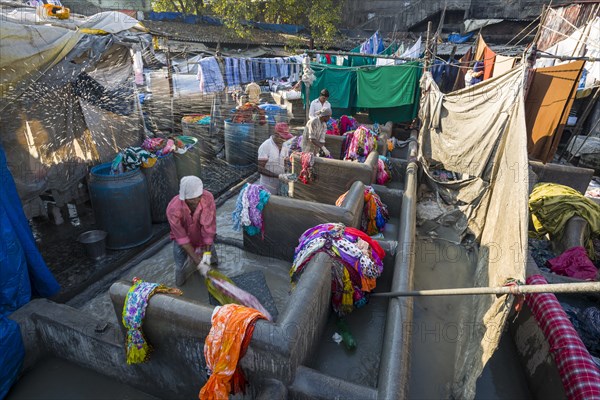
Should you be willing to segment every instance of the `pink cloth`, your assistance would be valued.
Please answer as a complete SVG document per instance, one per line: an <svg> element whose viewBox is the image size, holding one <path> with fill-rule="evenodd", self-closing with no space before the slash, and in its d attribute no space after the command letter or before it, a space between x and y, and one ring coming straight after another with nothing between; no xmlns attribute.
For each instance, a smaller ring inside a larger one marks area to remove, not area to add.
<svg viewBox="0 0 600 400"><path fill-rule="evenodd" d="M193 216L185 201L179 199L178 195L173 198L167 207L166 213L171 229L170 237L180 245L191 243L194 248L212 245L216 234L216 207L213 195L205 189Z"/></svg>
<svg viewBox="0 0 600 400"><path fill-rule="evenodd" d="M581 400L600 399L600 371L594 363L591 356L575 330L554 294L547 293L531 294L526 296L526 301L545 336L556 364L568 399L575 400ZM542 275L534 275L527 278L527 285L548 284Z"/></svg>
<svg viewBox="0 0 600 400"><path fill-rule="evenodd" d="M567 276L583 280L595 280L598 274L598 270L589 258L588 258L586 250L584 247L579 246L568 249L559 256L548 260L547 264L553 272L559 275Z"/></svg>

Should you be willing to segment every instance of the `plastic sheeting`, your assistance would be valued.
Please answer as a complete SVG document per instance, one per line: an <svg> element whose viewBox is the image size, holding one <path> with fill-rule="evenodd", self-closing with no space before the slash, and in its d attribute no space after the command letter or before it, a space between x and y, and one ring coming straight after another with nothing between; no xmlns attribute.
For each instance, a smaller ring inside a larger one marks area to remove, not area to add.
<svg viewBox="0 0 600 400"><path fill-rule="evenodd" d="M14 322L5 317L31 300L32 295L47 297L54 295L59 291L60 287L45 264L37 248L19 199L13 179L7 168L5 153L0 145L0 280L2 284L0 288L0 399L4 397L19 374L24 356L24 349L19 326Z"/></svg>
<svg viewBox="0 0 600 400"><path fill-rule="evenodd" d="M73 49L82 36L77 32L50 26L27 26L6 21L0 23L0 75L0 98L12 97L19 94L18 88L31 83L42 73L56 64Z"/></svg>
<svg viewBox="0 0 600 400"><path fill-rule="evenodd" d="M462 216L479 243L477 266L474 278L474 286L503 286L509 278L523 281L525 274L525 254L527 247L528 164L526 151L524 102L523 87L525 72L520 66L508 73L463 90L444 95L436 85L430 73L424 75L421 84L423 93L420 114L423 123L419 141L419 157L428 181L447 203L453 206ZM476 381L487 362L497 348L505 322L511 307L511 297L488 295L466 297L462 317L457 327L472 327L459 336L454 371L454 381L447 397L471 399L475 396ZM459 174L461 179L444 183L436 179L432 172L435 164Z"/></svg>
<svg viewBox="0 0 600 400"><path fill-rule="evenodd" d="M502 22L504 20L500 19L469 19L464 21L464 28L465 26L464 32L467 33L478 30L484 27Z"/></svg>
<svg viewBox="0 0 600 400"><path fill-rule="evenodd" d="M133 89L133 70L129 48L118 43L119 39L116 35L106 36L83 35L75 47L55 65L45 70L32 70L29 78L17 83L14 90L0 99L0 142L4 147L21 199L25 203L34 202L42 192L50 191L60 205L76 197L78 183L87 173L88 163L109 162L120 148L139 144L141 140L141 116ZM23 60L18 59L6 67L16 69L23 67ZM20 31L25 33L42 27L19 26ZM44 38L34 35L34 40L28 46L36 47L37 41L44 42ZM69 31L63 28L45 27L54 30Z"/></svg>
<svg viewBox="0 0 600 400"><path fill-rule="evenodd" d="M98 13L86 19L86 21L78 25L82 28L101 30L108 33L117 33L131 29L138 24L137 20L123 13L115 11L108 11L106 12Z"/></svg>

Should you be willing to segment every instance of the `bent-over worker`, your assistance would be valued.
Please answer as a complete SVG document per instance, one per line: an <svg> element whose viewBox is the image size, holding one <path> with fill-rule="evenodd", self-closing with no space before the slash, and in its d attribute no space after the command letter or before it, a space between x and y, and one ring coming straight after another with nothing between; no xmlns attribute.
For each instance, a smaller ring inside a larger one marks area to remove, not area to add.
<svg viewBox="0 0 600 400"><path fill-rule="evenodd" d="M173 253L175 261L175 279L178 286L183 285L188 276L193 273L201 262L208 265L216 265L218 260L214 244L216 232L216 207L213 194L204 189L202 180L195 176L186 176L181 179L179 195L175 196L168 205L166 212L171 231L170 236L173 241Z"/></svg>
<svg viewBox="0 0 600 400"><path fill-rule="evenodd" d="M322 154L326 157L330 157L330 152L324 147L327 129L327 124L332 114L331 108L323 108L317 112L315 117L309 120L304 130L302 141L302 152L310 152L316 155Z"/></svg>
<svg viewBox="0 0 600 400"><path fill-rule="evenodd" d="M328 101L329 93L327 89L322 89L319 97L311 102L309 112L309 118L312 118L316 116L317 111L325 108L332 109L331 105Z"/></svg>
<svg viewBox="0 0 600 400"><path fill-rule="evenodd" d="M288 155L288 148L283 148L283 143L294 136L289 131L289 127L287 123L281 122L275 125L275 133L271 137L261 144L258 150L258 170L260 174L260 184L264 186L267 190L273 194L277 194L279 190L279 181L278 177L285 172L285 159Z"/></svg>

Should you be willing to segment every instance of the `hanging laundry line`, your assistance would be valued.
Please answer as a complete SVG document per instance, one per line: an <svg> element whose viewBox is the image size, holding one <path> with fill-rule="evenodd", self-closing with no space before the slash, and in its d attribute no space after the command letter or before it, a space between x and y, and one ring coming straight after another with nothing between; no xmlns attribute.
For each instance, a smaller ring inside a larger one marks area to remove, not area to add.
<svg viewBox="0 0 600 400"><path fill-rule="evenodd" d="M303 50L298 52L303 52L309 54L329 54L333 55L357 57L376 58L390 59L394 60L413 61L422 61L425 59L417 58L402 57L390 55L373 54L363 53L357 53L345 51L335 51L313 50ZM368 67L373 67L372 65Z"/></svg>

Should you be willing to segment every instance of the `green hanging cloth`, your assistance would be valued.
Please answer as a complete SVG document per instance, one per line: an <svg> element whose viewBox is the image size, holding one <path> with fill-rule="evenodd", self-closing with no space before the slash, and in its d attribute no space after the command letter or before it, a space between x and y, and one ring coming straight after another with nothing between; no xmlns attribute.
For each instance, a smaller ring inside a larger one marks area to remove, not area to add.
<svg viewBox="0 0 600 400"><path fill-rule="evenodd" d="M412 62L401 65L376 68L359 69L357 72L357 106L361 108L383 108L396 107L413 104L418 100L417 95L419 82L422 72L418 62Z"/></svg>

